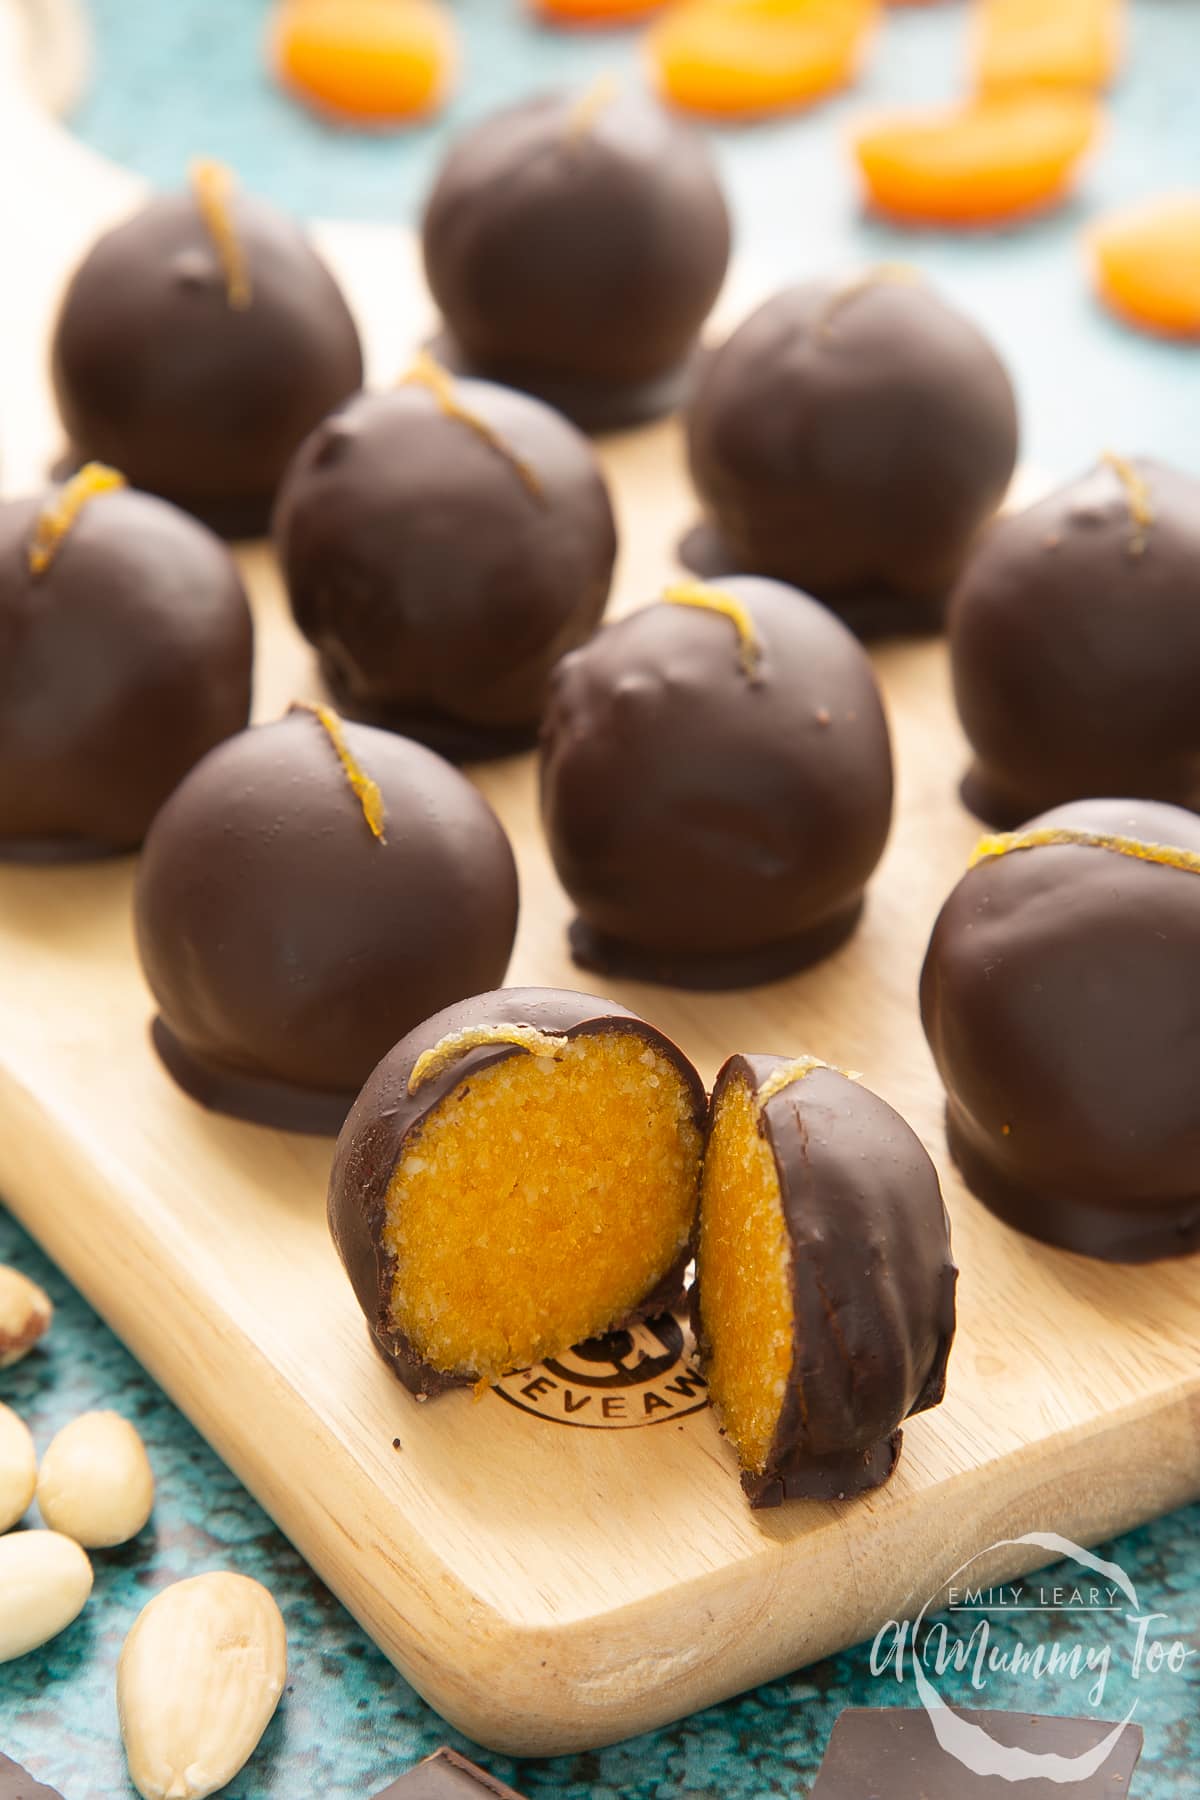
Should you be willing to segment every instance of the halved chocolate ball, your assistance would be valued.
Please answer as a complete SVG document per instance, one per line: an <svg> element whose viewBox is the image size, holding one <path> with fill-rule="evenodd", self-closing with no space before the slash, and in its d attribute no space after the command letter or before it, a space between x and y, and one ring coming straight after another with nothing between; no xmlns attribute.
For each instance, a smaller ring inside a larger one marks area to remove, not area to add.
<svg viewBox="0 0 1200 1800"><path fill-rule="evenodd" d="M256 1122L312 1132L337 1132L362 1082L390 1045L434 1009L503 977L514 940L518 881L508 838L484 798L451 766L414 742L364 726L346 725L324 708L299 707L275 723L244 732L204 759L169 799L149 833L135 891L135 927L143 969L159 1009L152 1031L159 1054L176 1081L201 1104Z"/></svg>
<svg viewBox="0 0 1200 1800"><path fill-rule="evenodd" d="M536 735L552 666L594 630L607 600L616 550L615 522L604 478L590 443L555 411L522 393L475 381L456 382L426 356L395 390L356 398L316 429L301 447L283 483L275 518L275 536L296 622L318 651L323 677L341 709L352 716L405 732L456 758L500 754L529 746Z"/></svg>
<svg viewBox="0 0 1200 1800"><path fill-rule="evenodd" d="M1200 479L1160 463L1109 455L1088 473L1023 511L1002 517L988 529L955 590L947 620L956 702L976 759L963 784L963 799L983 820L1007 829L1048 808L1096 795L1124 794L1200 809Z"/></svg>
<svg viewBox="0 0 1200 1800"><path fill-rule="evenodd" d="M602 82L586 93L542 95L487 117L453 145L434 185L423 220L426 277L446 323L437 350L453 367L538 394L587 429L611 429L655 416L678 403L698 334L725 280L731 225L713 161L702 137L636 92Z"/></svg>
<svg viewBox="0 0 1200 1800"><path fill-rule="evenodd" d="M430 1018L396 1046L370 1077L339 1138L329 1192L330 1229L378 1348L407 1387L421 1398L457 1385L479 1385L677 1302L693 1241L705 1107L704 1091L692 1066L663 1034L614 1002L560 990L508 989L475 997Z"/></svg>
<svg viewBox="0 0 1200 1800"><path fill-rule="evenodd" d="M132 484L171 499L229 535L248 535L264 529L276 487L293 450L318 421L362 384L362 353L354 321L332 275L296 223L273 207L236 191L232 176L220 164L197 163L189 192L160 196L98 239L71 278L54 330L51 368L59 410L76 459L98 458L121 468Z"/></svg>
<svg viewBox="0 0 1200 1800"><path fill-rule="evenodd" d="M900 1454L902 1421L941 1402L955 1323L956 1269L936 1170L914 1132L889 1105L851 1078L811 1057L738 1056L725 1063L714 1088L705 1151L693 1309L701 1360L718 1420L737 1453L752 1506L774 1506L789 1498L844 1498L879 1485L891 1475Z"/></svg>
<svg viewBox="0 0 1200 1800"><path fill-rule="evenodd" d="M210 749L245 726L250 711L253 640L251 617L236 565L225 546L202 525L163 501L129 489L114 470L90 464L62 488L0 504L0 860L73 860L132 850L140 844L156 812L181 779Z"/></svg>
<svg viewBox="0 0 1200 1800"><path fill-rule="evenodd" d="M814 281L783 290L758 308L705 363L686 420L692 478L710 523L685 541L683 556L702 576L751 571L794 583L840 613L862 632L936 628L974 536L1004 498L1017 458L1017 415L1011 382L995 351L974 324L906 268L884 265L852 279Z"/></svg>
<svg viewBox="0 0 1200 1800"><path fill-rule="evenodd" d="M690 581L668 589L666 599L605 628L556 670L541 741L541 811L555 867L579 914L570 931L571 954L585 968L687 987L719 989L776 979L829 953L851 933L861 912L864 886L883 852L891 817L892 769L886 721L871 664L848 630L818 603L779 583L739 576L715 588Z"/></svg>
<svg viewBox="0 0 1200 1800"><path fill-rule="evenodd" d="M921 978L922 1021L947 1093L947 1127L951 1151L968 1185L1000 1218L1035 1237L1092 1256L1131 1262L1186 1253L1200 1246L1200 820L1194 813L1152 802L1105 799L1079 802L1043 814L1015 833L985 839L937 918Z"/></svg>

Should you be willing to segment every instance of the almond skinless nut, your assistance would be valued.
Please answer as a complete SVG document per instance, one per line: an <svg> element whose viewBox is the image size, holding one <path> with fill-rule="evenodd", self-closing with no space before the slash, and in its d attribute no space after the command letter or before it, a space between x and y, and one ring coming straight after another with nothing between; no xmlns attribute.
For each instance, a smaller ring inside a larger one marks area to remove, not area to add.
<svg viewBox="0 0 1200 1800"><path fill-rule="evenodd" d="M250 1758L275 1711L286 1680L286 1630L274 1598L258 1582L229 1572L203 1574L171 1585L149 1602L133 1625L122 1650L117 1671L118 1711L130 1778L144 1800L202 1800L230 1782Z"/></svg>
<svg viewBox="0 0 1200 1800"><path fill-rule="evenodd" d="M52 1531L30 1530L10 1533L0 1539L0 1664L18 1658L43 1645L70 1625L80 1613L92 1590L92 1567L84 1550L72 1540Z"/></svg>
<svg viewBox="0 0 1200 1800"><path fill-rule="evenodd" d="M20 1520L32 1500L37 1478L36 1454L32 1437L24 1422L8 1407L0 1402L0 1533L6 1533Z"/></svg>
<svg viewBox="0 0 1200 1800"><path fill-rule="evenodd" d="M61 1429L44 1454L37 1482L38 1507L47 1526L70 1537L87 1549L111 1548L128 1542L146 1526L154 1504L154 1478L142 1440L133 1425L114 1411L98 1411L82 1415Z"/></svg>
<svg viewBox="0 0 1200 1800"><path fill-rule="evenodd" d="M20 1361L49 1328L53 1314L52 1304L43 1290L17 1269L0 1264L0 1369L9 1367Z"/></svg>

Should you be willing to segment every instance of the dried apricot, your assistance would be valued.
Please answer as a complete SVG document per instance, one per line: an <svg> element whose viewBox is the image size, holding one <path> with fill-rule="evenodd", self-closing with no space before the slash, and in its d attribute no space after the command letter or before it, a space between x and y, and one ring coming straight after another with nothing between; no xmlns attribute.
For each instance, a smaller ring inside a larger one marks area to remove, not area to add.
<svg viewBox="0 0 1200 1800"><path fill-rule="evenodd" d="M273 18L272 50L279 77L305 103L340 120L380 125L425 116L446 98L457 66L457 39L449 14L436 0L283 0Z"/></svg>
<svg viewBox="0 0 1200 1800"><path fill-rule="evenodd" d="M1095 280L1100 297L1119 315L1158 334L1200 339L1200 195L1199 191L1160 197L1103 218L1087 233Z"/></svg>
<svg viewBox="0 0 1200 1800"><path fill-rule="evenodd" d="M991 224L1040 209L1061 199L1098 131L1100 112L1092 98L1073 92L1030 90L939 109L908 110L884 116L859 128L854 148L871 202L882 211L904 221L959 226Z"/></svg>
<svg viewBox="0 0 1200 1800"><path fill-rule="evenodd" d="M1035 85L1100 89L1112 80L1121 56L1124 17L1122 0L983 0L976 11L972 58L977 83L986 92Z"/></svg>
<svg viewBox="0 0 1200 1800"><path fill-rule="evenodd" d="M878 12L873 0L683 0L649 33L649 54L658 85L664 96L679 106L708 115L745 117L777 112L804 105L851 82Z"/></svg>
<svg viewBox="0 0 1200 1800"><path fill-rule="evenodd" d="M665 0L529 0L532 10L546 21L559 25L592 27L617 26L636 22L662 9Z"/></svg>

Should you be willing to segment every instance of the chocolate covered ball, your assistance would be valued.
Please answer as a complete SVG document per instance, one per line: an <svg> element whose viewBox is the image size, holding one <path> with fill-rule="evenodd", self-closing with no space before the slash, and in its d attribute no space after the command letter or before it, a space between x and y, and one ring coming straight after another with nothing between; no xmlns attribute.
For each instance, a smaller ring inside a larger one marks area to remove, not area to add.
<svg viewBox="0 0 1200 1800"><path fill-rule="evenodd" d="M210 749L245 726L250 711L253 644L251 617L236 566L225 545L202 525L163 501L129 489L115 471L91 464L62 488L0 504L0 860L80 859L135 849L172 789Z"/></svg>
<svg viewBox="0 0 1200 1800"><path fill-rule="evenodd" d="M1186 1253L1200 1246L1200 821L1194 813L1152 802L1107 799L1078 802L1045 813L1015 833L983 839L973 864L941 908L920 981L922 1018L946 1092L950 1149L970 1188L1005 1221L1052 1244L1110 1260L1137 1261Z"/></svg>
<svg viewBox="0 0 1200 1800"><path fill-rule="evenodd" d="M553 663L591 634L606 605L616 548L613 514L603 475L589 442L560 415L528 396L487 383L454 380L424 357L406 381L389 392L357 397L316 429L300 449L283 484L275 521L277 544L296 622L318 651L322 673L340 708L352 716L400 730L456 757L494 754L525 747L534 740Z"/></svg>
<svg viewBox="0 0 1200 1800"><path fill-rule="evenodd" d="M737 1056L725 1064L714 1087L705 1149L693 1308L700 1357L719 1422L738 1454L744 1488L755 1507L774 1506L789 1498L843 1498L883 1484L897 1466L904 1420L941 1402L955 1323L956 1271L937 1172L916 1134L889 1105L855 1080L812 1057Z"/></svg>
<svg viewBox="0 0 1200 1800"><path fill-rule="evenodd" d="M426 275L446 324L443 352L456 366L537 393L589 429L606 429L652 417L677 403L697 337L723 283L730 250L730 218L704 139L638 93L603 82L586 94L540 96L490 116L452 146L425 209L423 236Z"/></svg>
<svg viewBox="0 0 1200 1800"><path fill-rule="evenodd" d="M63 300L53 337L53 381L61 417L76 459L98 458L121 468L132 484L167 497L231 535L262 531L284 466L305 434L362 383L362 354L356 327L334 278L297 225L277 209L239 192L221 165L197 164L189 192L156 197L124 223L100 236L75 272Z"/></svg>
<svg viewBox="0 0 1200 1800"><path fill-rule="evenodd" d="M723 989L774 979L830 953L852 930L861 912L864 886L883 852L891 817L892 769L887 726L870 661L845 627L819 604L780 583L744 576L716 588L689 582L667 590L666 599L606 628L558 666L541 741L541 810L554 866L579 915L569 930L572 953L581 967L687 987Z"/></svg>
<svg viewBox="0 0 1200 1800"><path fill-rule="evenodd" d="M1000 518L987 530L957 586L947 618L956 703L976 760L963 783L963 799L988 823L1007 828L1051 807L1088 796L1124 794L1200 809L1200 480L1155 461L1107 456L1096 468L1023 511Z"/></svg>
<svg viewBox="0 0 1200 1800"><path fill-rule="evenodd" d="M793 583L841 613L863 632L936 627L976 532L1004 498L1018 454L1014 393L1002 362L976 326L909 271L884 265L848 282L816 281L785 289L756 310L704 364L686 422L691 473L708 522L685 542L684 558L703 575L748 569Z"/></svg>
<svg viewBox="0 0 1200 1800"><path fill-rule="evenodd" d="M143 969L158 1006L152 1037L166 1068L185 1090L204 1105L261 1123L316 1132L338 1130L359 1088L387 1048L433 1010L503 978L515 933L518 882L509 841L484 798L448 763L411 741L361 725L345 724L325 708L298 707L278 722L245 731L208 756L180 786L154 822L138 872L134 922Z"/></svg>

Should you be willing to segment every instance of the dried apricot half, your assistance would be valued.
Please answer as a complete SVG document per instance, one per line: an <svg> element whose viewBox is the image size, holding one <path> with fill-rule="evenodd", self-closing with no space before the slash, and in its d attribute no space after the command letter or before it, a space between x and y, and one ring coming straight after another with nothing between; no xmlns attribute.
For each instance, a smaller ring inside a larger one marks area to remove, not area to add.
<svg viewBox="0 0 1200 1800"><path fill-rule="evenodd" d="M987 92L1036 85L1101 89L1115 76L1123 48L1124 0L982 0L977 9L972 52L974 72L980 88Z"/></svg>
<svg viewBox="0 0 1200 1800"><path fill-rule="evenodd" d="M456 32L447 10L435 0L282 0L273 18L271 36L273 58L280 80L305 103L337 120L375 125L392 124L427 115L447 97L458 63Z"/></svg>
<svg viewBox="0 0 1200 1800"><path fill-rule="evenodd" d="M651 31L647 48L661 94L678 106L706 115L751 117L802 106L852 82L879 9L873 0L682 0Z"/></svg>
<svg viewBox="0 0 1200 1800"><path fill-rule="evenodd" d="M533 12L548 22L560 25L590 27L617 26L636 22L663 8L664 0L528 0Z"/></svg>
<svg viewBox="0 0 1200 1800"><path fill-rule="evenodd" d="M1200 339L1200 195L1200 191L1159 197L1101 219L1087 234L1097 292L1110 308L1126 319L1158 334Z"/></svg>
<svg viewBox="0 0 1200 1800"><path fill-rule="evenodd" d="M1061 199L1098 131L1101 112L1092 98L1078 93L1031 89L1010 95L988 97L941 109L908 110L887 115L860 127L853 145L870 201L881 211L906 222L964 226L993 224L1041 209Z"/></svg>

